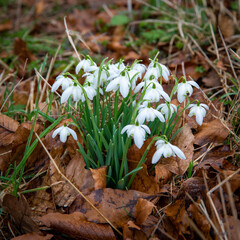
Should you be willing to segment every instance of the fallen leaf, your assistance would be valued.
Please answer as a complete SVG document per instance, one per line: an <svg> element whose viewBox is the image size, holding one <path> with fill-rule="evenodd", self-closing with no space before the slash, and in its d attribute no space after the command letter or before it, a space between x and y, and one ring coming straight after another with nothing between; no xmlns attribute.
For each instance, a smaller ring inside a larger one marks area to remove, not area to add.
<svg viewBox="0 0 240 240"><path fill-rule="evenodd" d="M226 139L229 134L229 130L223 124L220 119L216 119L212 121L207 123L203 123L198 129L198 131L195 135L194 144L201 146L207 143L212 143L210 142L217 143L221 143Z"/></svg>
<svg viewBox="0 0 240 240"><path fill-rule="evenodd" d="M0 115L0 171L4 173L6 171L10 164L10 160L12 149L12 145L14 138L14 134L19 126L20 125L18 122L11 118L5 115Z"/></svg>
<svg viewBox="0 0 240 240"><path fill-rule="evenodd" d="M235 31L233 21L228 15L222 13L220 14L219 15L219 27L224 37L225 38L229 38L234 35Z"/></svg>
<svg viewBox="0 0 240 240"><path fill-rule="evenodd" d="M167 183L172 176L172 174L167 168L163 163L162 165L159 161L155 167L155 179L157 183L158 181L159 185L163 185Z"/></svg>
<svg viewBox="0 0 240 240"><path fill-rule="evenodd" d="M1 204L4 211L11 215L13 221L15 226L23 233L39 232L39 229L35 222L30 218L31 212L29 206L24 196L22 195L18 195L20 196L16 197L10 194L5 194L2 198L1 200L2 204Z"/></svg>
<svg viewBox="0 0 240 240"><path fill-rule="evenodd" d="M130 189L135 190L146 193L151 194L157 194L159 190L158 182L155 180L153 176L149 176L148 172L147 171L147 166L144 164L142 164L142 168L143 167L140 171L139 170L133 181L131 185ZM130 162L129 166L133 165ZM134 165L136 169L136 164L134 164Z"/></svg>
<svg viewBox="0 0 240 240"><path fill-rule="evenodd" d="M53 235L52 234L48 234L45 236L44 236L39 233L36 233L32 232L34 233L29 233L16 237L15 237L10 240L33 240L31 239L38 240L49 240L53 238Z"/></svg>
<svg viewBox="0 0 240 240"><path fill-rule="evenodd" d="M140 198L137 203L136 206L136 221L137 225L141 226L141 224L142 226L149 215L150 215L155 205L151 202L145 199L142 199Z"/></svg>
<svg viewBox="0 0 240 240"><path fill-rule="evenodd" d="M71 214L51 213L46 215L41 218L42 223L48 227L49 227L58 232L66 234L70 237L74 238L75 239L104 240L115 240L116 238L112 229L109 225L103 224L98 224L86 221L85 215L79 212L75 212Z"/></svg>
<svg viewBox="0 0 240 240"><path fill-rule="evenodd" d="M125 223L129 221L130 216L136 217L136 205L139 198L147 199L148 200L152 200L155 196L132 190L125 191L116 189L104 188L106 189L99 189L94 191L90 194L86 196L111 223L118 227L122 227ZM71 207L70 212L80 211L85 214L87 220L92 222L101 223L106 223L106 221L80 196L79 196Z"/></svg>
<svg viewBox="0 0 240 240"><path fill-rule="evenodd" d="M43 12L45 8L45 6L44 1L40 0L42 1L38 1L35 6L35 8L36 16L39 17Z"/></svg>
<svg viewBox="0 0 240 240"><path fill-rule="evenodd" d="M94 180L94 186L95 190L100 189L106 188L107 172L108 167L106 166L102 166L102 167L95 169L91 169L90 167L90 170L92 174L92 176Z"/></svg>
<svg viewBox="0 0 240 240"><path fill-rule="evenodd" d="M193 219L196 223L199 229L204 235L206 238L207 239L211 239L210 234L211 225L210 224L206 217L201 213L199 211L197 207L193 204L191 204L187 210L190 216L192 216ZM197 204L200 204L200 197L197 202Z"/></svg>
<svg viewBox="0 0 240 240"><path fill-rule="evenodd" d="M220 78L216 72L215 70L211 70L211 71L204 75L202 79L202 81L206 87L216 87L221 85Z"/></svg>

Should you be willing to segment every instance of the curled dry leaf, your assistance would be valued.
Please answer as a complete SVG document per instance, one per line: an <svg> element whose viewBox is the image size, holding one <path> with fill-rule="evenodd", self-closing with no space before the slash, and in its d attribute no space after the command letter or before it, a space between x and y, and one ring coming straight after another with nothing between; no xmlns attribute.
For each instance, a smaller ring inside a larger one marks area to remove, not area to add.
<svg viewBox="0 0 240 240"><path fill-rule="evenodd" d="M139 226L143 225L148 216L150 215L155 205L151 202L145 199L140 198L137 203L136 208L136 222Z"/></svg>
<svg viewBox="0 0 240 240"><path fill-rule="evenodd" d="M115 240L116 238L112 229L109 225L103 224L98 224L86 221L85 215L79 212L75 212L71 214L51 213L46 215L41 218L42 223L48 227L49 227L58 232L66 234L71 237L75 239L79 239L100 240Z"/></svg>
<svg viewBox="0 0 240 240"><path fill-rule="evenodd" d="M5 172L9 165L10 157L11 155L12 145L14 138L14 134L18 128L20 124L18 122L11 118L5 115L0 115L0 171Z"/></svg>
<svg viewBox="0 0 240 240"><path fill-rule="evenodd" d="M108 168L107 166L103 166L97 169L91 169L90 167L90 170L92 174L92 176L94 180L94 186L95 190L100 189L102 189L106 187L107 170Z"/></svg>
<svg viewBox="0 0 240 240"><path fill-rule="evenodd" d="M116 189L104 188L106 189L99 189L94 191L90 194L86 196L102 213L109 221L117 227L121 227L131 218L129 216L136 217L136 205L139 198L151 200L156 197L155 196L132 190L125 191ZM106 223L104 219L95 211L97 210L92 209L88 203L79 196L70 208L70 212L80 211L85 214L87 220L92 222L101 223Z"/></svg>
<svg viewBox="0 0 240 240"><path fill-rule="evenodd" d="M207 123L203 123L198 129L198 131L195 135L194 144L201 146L207 143L212 143L210 142L217 143L221 143L226 139L229 134L229 131L219 118L214 120Z"/></svg>
<svg viewBox="0 0 240 240"><path fill-rule="evenodd" d="M48 234L45 236L43 236L43 235L39 233L36 233L32 232L34 233L29 233L16 237L15 237L10 240L34 240L32 239L37 240L48 240L52 239L53 235L52 234Z"/></svg>
<svg viewBox="0 0 240 240"><path fill-rule="evenodd" d="M16 197L10 194L6 194L2 197L1 201L1 205L4 211L6 211L12 218L14 225L23 233L39 232L39 229L36 223L30 218L31 212L29 206L24 196L22 195Z"/></svg>

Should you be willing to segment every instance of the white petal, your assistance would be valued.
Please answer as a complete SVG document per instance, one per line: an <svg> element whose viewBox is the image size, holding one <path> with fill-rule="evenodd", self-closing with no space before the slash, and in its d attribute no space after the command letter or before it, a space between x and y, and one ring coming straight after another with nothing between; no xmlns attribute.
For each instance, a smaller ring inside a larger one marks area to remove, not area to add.
<svg viewBox="0 0 240 240"><path fill-rule="evenodd" d="M62 131L60 130L62 130L64 126L62 126L58 128L53 132L52 137L53 138L55 138L58 133Z"/></svg>
<svg viewBox="0 0 240 240"><path fill-rule="evenodd" d="M169 142L167 145L166 143L163 147L164 149L163 154L165 158L167 158L173 155L173 152L170 146L169 147Z"/></svg>
<svg viewBox="0 0 240 240"><path fill-rule="evenodd" d="M69 128L68 129L69 133L72 135L75 140L77 140L77 135L75 131Z"/></svg>
<svg viewBox="0 0 240 240"><path fill-rule="evenodd" d="M141 125L141 126L149 135L151 132L148 126L146 125Z"/></svg>
<svg viewBox="0 0 240 240"><path fill-rule="evenodd" d="M203 116L201 114L197 114L196 112L196 122L201 126L203 122Z"/></svg>
<svg viewBox="0 0 240 240"><path fill-rule="evenodd" d="M157 111L155 113L157 117L158 117L161 122L165 122L165 120L162 114L163 113L161 113Z"/></svg>
<svg viewBox="0 0 240 240"><path fill-rule="evenodd" d="M159 149L154 153L154 154L152 158L152 164L153 164L157 163L160 159L163 153L163 147Z"/></svg>
<svg viewBox="0 0 240 240"><path fill-rule="evenodd" d="M106 89L106 92L112 91L112 90L116 91L116 87L118 90L118 84L117 86L118 82L116 78L115 80L111 81L108 85Z"/></svg>
<svg viewBox="0 0 240 240"><path fill-rule="evenodd" d="M81 60L76 67L75 71L76 73L77 75L81 69L83 65L83 63Z"/></svg>
<svg viewBox="0 0 240 240"><path fill-rule="evenodd" d="M171 147L175 154L181 159L186 159L185 155L178 147L171 144Z"/></svg>
<svg viewBox="0 0 240 240"><path fill-rule="evenodd" d="M59 87L61 85L61 81L59 80L55 82L54 83L51 88L51 92L55 92Z"/></svg>
<svg viewBox="0 0 240 240"><path fill-rule="evenodd" d="M61 104L66 102L72 93L73 87L74 86L67 88L63 93L61 97Z"/></svg>
<svg viewBox="0 0 240 240"><path fill-rule="evenodd" d="M187 83L191 84L193 86L199 89L200 88L198 84L194 81L188 81Z"/></svg>
<svg viewBox="0 0 240 240"><path fill-rule="evenodd" d="M67 139L68 131L65 126L60 133L60 141L64 143L65 143Z"/></svg>
<svg viewBox="0 0 240 240"><path fill-rule="evenodd" d="M208 111L209 109L209 107L205 104L201 104L199 105L207 109Z"/></svg>
<svg viewBox="0 0 240 240"><path fill-rule="evenodd" d="M128 80L122 78L120 84L120 92L124 98L127 97L127 96L129 92L129 84Z"/></svg>
<svg viewBox="0 0 240 240"><path fill-rule="evenodd" d="M121 131L121 135L122 134L134 125L129 125L125 126Z"/></svg>

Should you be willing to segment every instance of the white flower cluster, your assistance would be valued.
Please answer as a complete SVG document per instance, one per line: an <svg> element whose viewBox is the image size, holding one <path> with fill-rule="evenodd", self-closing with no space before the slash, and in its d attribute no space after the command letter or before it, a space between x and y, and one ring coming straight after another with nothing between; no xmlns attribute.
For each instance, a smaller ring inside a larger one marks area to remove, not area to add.
<svg viewBox="0 0 240 240"><path fill-rule="evenodd" d="M152 60L148 67L142 64L135 62L131 67L126 65L121 61L114 64L111 61L99 68L91 59L84 59L77 64L75 71L77 75L83 69L85 80L84 84L80 85L76 80L72 79L66 73L57 77L55 82L52 87L52 92L57 90L61 85L63 92L61 98L61 103L65 103L72 96L73 101L77 102L80 101L84 102L86 95L91 101L97 95L97 91L103 94L102 87L107 92L113 91L114 92L119 91L123 98L128 97L129 93L133 91L142 95L141 101L137 105L137 115L135 119L135 124L130 124L122 128L121 133L127 132L128 137L133 137L135 143L138 148L141 148L145 141L146 133L150 134L150 128L143 123L154 121L157 117L161 123L169 120L173 113L177 111L177 107L172 102L168 94L164 91L162 86L159 82L163 78L167 82L170 74L166 66L161 64L156 61ZM157 150L153 157L152 162L156 163L162 156L167 157L176 155L180 158L185 159L185 156L180 149L166 141L160 140L156 142ZM196 82L183 79L182 83L178 83L175 93L177 93L177 98L180 103L184 101L187 95L191 96L193 92L193 87L200 88ZM189 104L190 111L189 116L195 115L197 123L201 125L206 114L207 104ZM61 127L54 132L53 137L60 133L60 140L64 142L67 135L72 134L75 139L75 136L70 128L65 127ZM158 103L161 98L166 101L154 108L150 105L153 103ZM138 79L142 79L143 75L145 80L137 84Z"/></svg>

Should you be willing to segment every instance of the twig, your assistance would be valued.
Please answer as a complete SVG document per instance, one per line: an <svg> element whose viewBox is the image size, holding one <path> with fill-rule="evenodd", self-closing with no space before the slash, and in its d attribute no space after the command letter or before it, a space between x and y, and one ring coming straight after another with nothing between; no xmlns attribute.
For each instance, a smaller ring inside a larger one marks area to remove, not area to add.
<svg viewBox="0 0 240 240"><path fill-rule="evenodd" d="M81 58L75 46L71 36L70 37L68 26L67 28L66 15L64 18L64 23L66 31L68 38L68 39L74 50L79 60L80 62L81 60Z"/></svg>
<svg viewBox="0 0 240 240"><path fill-rule="evenodd" d="M103 215L101 211L96 208L93 204L78 188L62 173L58 167L56 163L45 146L42 141L39 137L37 133L35 133L35 134L45 151L53 164L57 171L65 181L67 181L74 190L81 195L82 198L89 203L89 204L101 217L117 232L122 236L122 234L107 218Z"/></svg>

